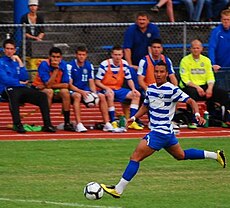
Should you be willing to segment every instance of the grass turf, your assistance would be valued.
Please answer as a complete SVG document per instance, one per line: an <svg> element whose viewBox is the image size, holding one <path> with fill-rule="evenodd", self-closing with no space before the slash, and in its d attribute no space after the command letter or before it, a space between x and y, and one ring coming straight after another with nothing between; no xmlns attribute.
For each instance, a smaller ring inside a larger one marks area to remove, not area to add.
<svg viewBox="0 0 230 208"><path fill-rule="evenodd" d="M224 169L215 161L211 160L187 161L176 161L163 150L146 159L142 162L138 173L133 180L128 186L121 199L115 199L105 193L101 200L91 201L84 198L83 193L83 189L86 184L91 181L95 181L100 183L115 184L120 178L128 162L130 155L138 143L138 139L130 140L123 140L116 139L112 140L91 140L69 141L31 141L11 142L9 141L0 143L0 208L47 208L73 207L96 208L150 208L154 207L167 208L182 208L229 207L230 185L230 176L228 168ZM196 148L209 150L224 149L227 156L230 155L230 151L229 138L212 138L208 139L180 139L180 143L184 149L192 147Z"/></svg>

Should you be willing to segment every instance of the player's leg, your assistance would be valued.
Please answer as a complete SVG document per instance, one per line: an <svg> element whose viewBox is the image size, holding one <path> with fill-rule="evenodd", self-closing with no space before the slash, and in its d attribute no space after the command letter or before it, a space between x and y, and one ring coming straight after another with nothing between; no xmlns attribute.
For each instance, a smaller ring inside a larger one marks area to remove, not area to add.
<svg viewBox="0 0 230 208"><path fill-rule="evenodd" d="M61 91L57 94L61 97L62 101L62 105L64 117L64 130L69 131L75 131L75 130L73 126L70 122L70 102L71 104L70 94L68 89L63 89L65 88L59 90Z"/></svg>
<svg viewBox="0 0 230 208"><path fill-rule="evenodd" d="M191 159L189 160L204 159L213 159L220 163L223 168L227 167L226 166L226 159L223 151L221 150L217 150L217 152L213 152L204 150L194 149L194 148L183 150L180 145L179 143L178 143L164 149L168 152L176 159L179 160L186 160Z"/></svg>
<svg viewBox="0 0 230 208"><path fill-rule="evenodd" d="M43 92L47 95L47 96L49 108L51 107L54 94L53 89L50 89L46 88L40 91Z"/></svg>
<svg viewBox="0 0 230 208"><path fill-rule="evenodd" d="M103 131L113 131L113 127L109 121L110 121L108 111L108 105L104 94L100 93L98 93L98 96L100 100L99 101L99 107L104 121L105 125L103 129Z"/></svg>

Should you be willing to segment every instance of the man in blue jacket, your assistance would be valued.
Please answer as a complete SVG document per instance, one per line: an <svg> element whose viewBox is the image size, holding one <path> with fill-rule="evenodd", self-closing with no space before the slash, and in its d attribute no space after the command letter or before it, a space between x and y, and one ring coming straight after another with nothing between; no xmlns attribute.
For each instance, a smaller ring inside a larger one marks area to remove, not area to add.
<svg viewBox="0 0 230 208"><path fill-rule="evenodd" d="M42 130L46 132L55 132L56 130L52 125L50 119L50 114L47 97L45 93L40 92L30 88L27 86L28 82L28 74L24 65L18 55L15 55L16 49L15 43L12 39L8 39L4 41L3 46L5 55L0 59L0 94L2 98L9 101L9 106L12 117L14 128L18 133L24 133L26 132L21 122L19 109L21 104L26 103L30 103L39 106L43 119L44 125Z"/></svg>
<svg viewBox="0 0 230 208"><path fill-rule="evenodd" d="M230 11L228 8L227 10L223 10L221 13L221 20L222 24L221 24L212 30L209 42L209 48L208 53L209 57L211 60L212 66L215 72L216 72L221 68L226 67L230 67L230 58L229 54L230 48Z"/></svg>

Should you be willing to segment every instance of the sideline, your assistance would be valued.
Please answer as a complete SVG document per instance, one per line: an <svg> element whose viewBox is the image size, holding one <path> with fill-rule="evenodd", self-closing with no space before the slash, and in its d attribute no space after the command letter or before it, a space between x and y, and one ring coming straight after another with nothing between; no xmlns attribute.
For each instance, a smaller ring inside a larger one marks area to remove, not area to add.
<svg viewBox="0 0 230 208"><path fill-rule="evenodd" d="M34 203L49 204L63 206L72 207L76 207L93 208L123 208L121 207L105 206L101 206L89 205L74 203L57 202L48 201L38 200L32 200L16 199L4 198L0 198L0 201L6 201L15 202L30 203Z"/></svg>

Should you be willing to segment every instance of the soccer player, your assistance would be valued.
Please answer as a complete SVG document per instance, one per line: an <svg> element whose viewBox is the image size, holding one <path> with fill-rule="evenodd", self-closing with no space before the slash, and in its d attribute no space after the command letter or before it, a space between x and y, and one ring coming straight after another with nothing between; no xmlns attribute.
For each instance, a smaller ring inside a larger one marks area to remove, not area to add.
<svg viewBox="0 0 230 208"><path fill-rule="evenodd" d="M133 80L132 81L128 63L123 58L122 60L123 54L123 50L121 46L114 46L111 54L112 58L105 60L100 64L96 78L95 82L98 87L101 88L101 92L105 94L107 100L109 111L110 121L116 130L117 126L115 119L115 111L114 100L119 102L123 102L127 99L131 101L130 110L130 116L133 116L137 112L139 105L140 98L140 94L135 88ZM138 125L134 120L133 123L128 127L130 128L138 130L144 129ZM131 89L123 88L124 80L127 80L128 85Z"/></svg>
<svg viewBox="0 0 230 208"><path fill-rule="evenodd" d="M94 80L94 68L92 64L87 59L88 51L86 47L84 46L80 46L76 48L75 54L76 58L70 62L71 70L70 90L72 90L71 95L73 99L73 107L75 115L76 122L76 126L75 130L78 132L84 132L88 130L85 127L81 122L81 106L80 104L83 98L86 98L90 92L92 92L96 93L96 88ZM108 107L107 104L106 99L104 94L100 93L98 93L100 110L102 114L105 124L103 131L113 131L113 127L109 121Z"/></svg>
<svg viewBox="0 0 230 208"><path fill-rule="evenodd" d="M168 72L167 69L167 65L163 62L159 62L155 68L154 75L157 83L149 86L146 93L146 97L143 104L137 113L127 121L135 121L135 119L140 117L149 111L150 115L151 128L151 132L144 137L136 148L131 157L128 165L119 182L116 186L108 186L102 183L101 185L104 191L116 198L119 198L130 181L136 174L139 168L140 162L155 152L160 150L163 148L177 160L213 159L218 161L224 169L226 166L226 162L224 153L221 149L216 152L212 152L204 150L190 149L183 150L173 132L171 122L175 109L176 104L178 101L185 102L191 106L197 120L201 125L205 123L205 120L199 115L198 106L195 101L177 87L167 81Z"/></svg>

